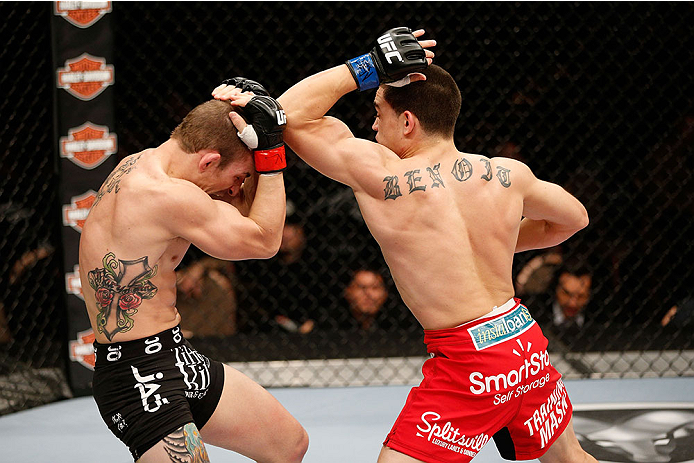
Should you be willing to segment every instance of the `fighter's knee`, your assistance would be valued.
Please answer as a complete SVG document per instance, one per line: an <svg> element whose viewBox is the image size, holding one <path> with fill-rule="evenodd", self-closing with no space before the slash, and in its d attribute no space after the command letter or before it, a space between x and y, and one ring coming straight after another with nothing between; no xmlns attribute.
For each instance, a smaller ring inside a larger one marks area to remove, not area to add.
<svg viewBox="0 0 694 463"><path fill-rule="evenodd" d="M294 442L293 447L290 452L288 462L294 463L294 462L298 463L302 461L304 456L308 449L309 441L308 432L307 434L306 430L299 424Z"/></svg>

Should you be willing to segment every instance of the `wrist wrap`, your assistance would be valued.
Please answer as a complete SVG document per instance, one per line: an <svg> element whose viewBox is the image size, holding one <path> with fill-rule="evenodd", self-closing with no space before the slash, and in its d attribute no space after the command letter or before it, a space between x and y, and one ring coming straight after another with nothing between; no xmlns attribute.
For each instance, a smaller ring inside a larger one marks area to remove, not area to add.
<svg viewBox="0 0 694 463"><path fill-rule="evenodd" d="M357 84L360 91L364 91L378 87L380 83L376 66L370 53L351 59L346 62Z"/></svg>
<svg viewBox="0 0 694 463"><path fill-rule="evenodd" d="M281 172L286 168L286 157L284 144L272 148L255 150L253 151L256 171L260 174L267 174Z"/></svg>

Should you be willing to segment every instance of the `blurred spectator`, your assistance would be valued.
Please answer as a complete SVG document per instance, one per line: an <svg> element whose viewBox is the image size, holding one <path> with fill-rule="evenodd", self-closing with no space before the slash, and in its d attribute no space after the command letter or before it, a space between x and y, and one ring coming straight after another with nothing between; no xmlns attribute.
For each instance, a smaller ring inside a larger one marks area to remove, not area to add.
<svg viewBox="0 0 694 463"><path fill-rule="evenodd" d="M372 331L379 327L378 319L382 312L382 308L388 297L388 293L382 276L375 271L367 269L360 269L355 272L349 284L344 290L344 298L348 305L350 317L344 317L345 322L342 324L342 328L357 328L364 331Z"/></svg>
<svg viewBox="0 0 694 463"><path fill-rule="evenodd" d="M11 332L9 328L8 322L4 312L4 307L1 301L0 304L0 344L6 344L12 341L12 337Z"/></svg>
<svg viewBox="0 0 694 463"><path fill-rule="evenodd" d="M210 257L206 257L196 261L184 268L177 271L177 308L181 316L181 329L186 338L197 336L221 337L235 334L237 330L236 312L237 312L236 296L232 280L233 270L233 262L220 260Z"/></svg>
<svg viewBox="0 0 694 463"><path fill-rule="evenodd" d="M687 326L691 327L694 326L694 298L690 297L686 297L670 308L661 321L661 326L665 327L665 326L677 328L683 328Z"/></svg>
<svg viewBox="0 0 694 463"><path fill-rule="evenodd" d="M585 308L591 297L592 273L587 267L579 264L563 266L558 272L557 281L554 292L554 299L552 305L552 321L554 326L561 329L582 328L585 322Z"/></svg>
<svg viewBox="0 0 694 463"><path fill-rule="evenodd" d="M281 242L274 269L280 277L277 283L273 288L274 302L278 312L273 319L280 326L288 331L304 334L311 332L315 324L314 320L308 317L309 308L305 305L306 285L311 281L306 278L309 273L310 264L302 258L306 247L306 239L304 229L300 224L287 222L284 227Z"/></svg>
<svg viewBox="0 0 694 463"><path fill-rule="evenodd" d="M323 271L315 265L318 259L307 250L307 241L303 225L290 218L285 223L280 248L277 255L271 259L240 262L238 264L243 299L240 308L243 312L244 323L250 331L284 330L304 334L311 332L315 324L312 314L320 306L317 287L323 279Z"/></svg>
<svg viewBox="0 0 694 463"><path fill-rule="evenodd" d="M54 254L54 247L50 244L46 242L40 242L36 247L25 252L13 263L9 272L9 277L7 283L9 283L8 289L11 294L21 293L25 288L30 287L27 283L31 282L35 284L36 275L32 275L32 269L41 261L50 257ZM22 304L10 304L7 313L2 300L0 300L0 344L9 344L24 327L20 325L22 320L31 312L23 310ZM45 279L45 268L38 273ZM12 321L15 327L9 326ZM18 300L23 301L23 298L19 297ZM15 334L13 337L13 330Z"/></svg>

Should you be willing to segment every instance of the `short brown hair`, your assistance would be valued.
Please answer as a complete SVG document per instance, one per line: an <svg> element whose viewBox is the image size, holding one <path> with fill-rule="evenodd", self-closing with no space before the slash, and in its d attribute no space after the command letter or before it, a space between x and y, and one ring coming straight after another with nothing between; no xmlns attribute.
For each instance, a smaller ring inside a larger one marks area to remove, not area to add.
<svg viewBox="0 0 694 463"><path fill-rule="evenodd" d="M411 111L418 119L426 132L439 134L448 137L453 137L456 121L461 109L462 98L459 88L450 74L439 66L431 64L422 72L427 78L423 81L418 81L402 87L384 86L383 98L394 110L398 116L405 111Z"/></svg>
<svg viewBox="0 0 694 463"><path fill-rule="evenodd" d="M219 167L223 167L230 162L250 153L245 144L238 138L237 131L228 115L232 108L228 102L217 100L211 100L197 106L187 114L183 120L172 132L171 138L178 142L182 150L188 153L193 153L207 149L217 151L221 156Z"/></svg>

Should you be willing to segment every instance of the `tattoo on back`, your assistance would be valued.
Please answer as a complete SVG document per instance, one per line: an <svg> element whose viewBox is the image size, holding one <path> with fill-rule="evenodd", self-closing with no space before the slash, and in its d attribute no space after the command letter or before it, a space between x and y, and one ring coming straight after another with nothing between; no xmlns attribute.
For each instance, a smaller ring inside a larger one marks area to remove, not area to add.
<svg viewBox="0 0 694 463"><path fill-rule="evenodd" d="M384 200L391 199L395 200L398 197L402 195L400 190L398 176L386 176L383 180L386 184L384 190L385 196Z"/></svg>
<svg viewBox="0 0 694 463"><path fill-rule="evenodd" d="M485 174L480 177L481 178L489 182L492 178L492 173L491 164L489 160L485 158L480 159L480 160L485 166L486 171Z"/></svg>
<svg viewBox="0 0 694 463"><path fill-rule="evenodd" d="M496 175L501 185L507 188L511 185L510 176L510 169L505 168L501 166L497 166L497 173Z"/></svg>
<svg viewBox="0 0 694 463"><path fill-rule="evenodd" d="M202 441L198 430L194 423L188 423L163 438L165 449L171 461L178 463L207 463L210 461L204 445Z"/></svg>
<svg viewBox="0 0 694 463"><path fill-rule="evenodd" d="M158 266L151 268L148 263L148 257L145 256L135 260L123 260L117 259L114 253L110 252L102 259L103 268L97 268L88 272L89 285L94 289L96 302L99 312L97 316L97 332L104 334L110 342L116 334L131 330L134 325L133 315L137 313L143 299L152 299L156 294L158 290L149 280L156 275Z"/></svg>
<svg viewBox="0 0 694 463"><path fill-rule="evenodd" d="M465 182L471 178L474 170L471 162L465 156L454 160L450 173L454 179L460 182ZM382 180L385 182L384 191L385 195L384 200L392 199L394 200L403 195L399 186L399 177L396 175L389 175ZM417 176L421 171L421 169L414 169L404 173L409 187L409 194L418 191L426 192L426 185L422 185L422 176ZM446 188L443 176L440 172L441 163L437 163L436 165L426 168L430 178L430 184L431 188ZM501 185L505 188L511 187L511 169L501 166L496 166L496 177ZM485 172L479 177L488 182L494 178L492 171L492 165L489 159L482 158L478 160L483 163ZM449 175L444 172L445 176Z"/></svg>
<svg viewBox="0 0 694 463"><path fill-rule="evenodd" d="M120 166L113 170L101 186L92 207L96 206L104 195L111 192L115 189L116 195L120 189L120 182L122 178L136 168L136 164L142 155L142 153L134 158L129 159Z"/></svg>
<svg viewBox="0 0 694 463"><path fill-rule="evenodd" d="M454 164L453 168L451 172L455 179L460 182L464 182L470 178L473 172L473 165L465 158L463 157L456 160Z"/></svg>

